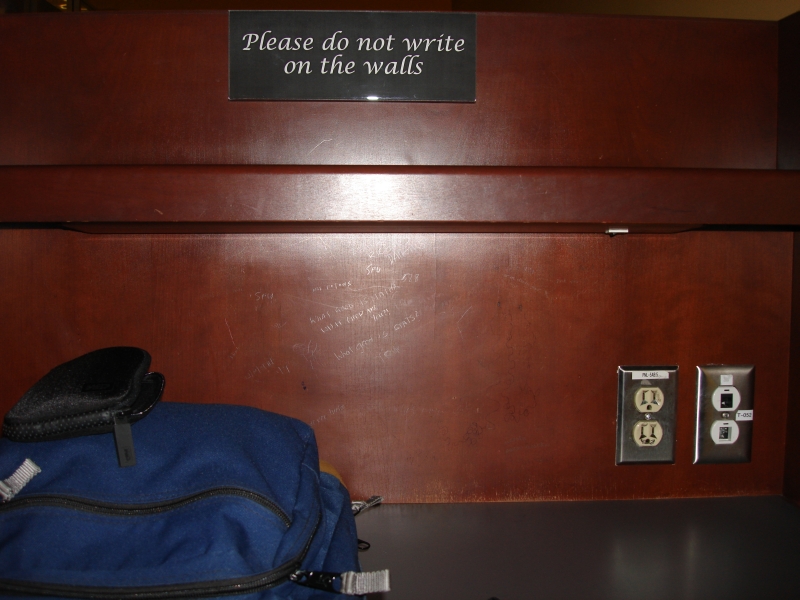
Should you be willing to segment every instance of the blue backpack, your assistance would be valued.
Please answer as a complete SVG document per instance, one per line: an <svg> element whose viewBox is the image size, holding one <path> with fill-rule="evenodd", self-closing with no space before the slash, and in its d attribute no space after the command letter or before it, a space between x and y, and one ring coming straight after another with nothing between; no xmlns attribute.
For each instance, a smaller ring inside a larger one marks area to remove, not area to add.
<svg viewBox="0 0 800 600"><path fill-rule="evenodd" d="M61 598L138 599L204 598L237 595L250 599L287 598L306 600L335 597L336 593L360 594L388 590L388 572L360 573L355 525L348 492L334 476L320 472L313 430L298 420L252 408L226 405L199 405L143 401L140 396L155 393L141 368L118 374L117 381L136 379L139 385L109 386L84 372L70 372L74 382L58 385L74 390L82 400L69 402L68 394L52 392L52 380L36 392L36 386L19 402L28 408L9 411L0 444L0 528L0 595L8 597L36 595ZM42 406L52 405L54 396L61 399L58 419L43 419ZM85 395L98 387L96 406L105 405L87 416ZM90 436L75 432L95 428L109 432ZM77 405L84 412L64 415L65 407ZM142 416L130 407L151 403ZM6 429L17 439L44 439L40 441L12 441Z"/></svg>

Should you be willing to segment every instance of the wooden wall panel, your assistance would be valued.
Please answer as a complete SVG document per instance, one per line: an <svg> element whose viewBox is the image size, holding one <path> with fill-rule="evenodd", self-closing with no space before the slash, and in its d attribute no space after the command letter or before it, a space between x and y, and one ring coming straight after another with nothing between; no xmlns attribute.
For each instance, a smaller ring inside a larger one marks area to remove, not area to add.
<svg viewBox="0 0 800 600"><path fill-rule="evenodd" d="M583 166L723 168L775 168L776 160L778 29L777 23L657 18L479 14L476 104L325 102L231 102L227 100L227 13L135 13L7 15L0 22L0 97L0 165L103 164L271 164Z"/></svg>
<svg viewBox="0 0 800 600"><path fill-rule="evenodd" d="M315 426L323 455L342 471L356 498L379 492L392 502L676 497L778 493L782 490L791 307L792 233L706 232L659 235L426 234L90 235L65 230L0 230L0 340L1 409L5 412L27 387L57 363L104 345L129 344L146 347L167 379L166 400L248 404L293 415ZM617 368L618 364L680 364L676 465L614 467ZM711 363L756 363L757 375L753 462L739 465L691 465L696 364Z"/></svg>

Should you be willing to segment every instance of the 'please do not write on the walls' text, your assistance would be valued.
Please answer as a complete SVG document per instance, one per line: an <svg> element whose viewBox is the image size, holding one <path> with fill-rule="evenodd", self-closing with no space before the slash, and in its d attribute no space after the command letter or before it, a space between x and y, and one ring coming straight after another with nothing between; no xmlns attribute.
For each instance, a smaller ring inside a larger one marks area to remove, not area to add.
<svg viewBox="0 0 800 600"><path fill-rule="evenodd" d="M349 38L338 31L322 41L321 50L333 53L321 59L318 65L312 65L311 60L290 60L285 62L283 69L285 74L313 74L316 66L322 75L351 75L356 72L357 62L344 56L346 51L354 51L375 53L374 58L362 62L359 66L363 72L372 75L420 75L423 71L424 61L420 60L424 53L459 53L464 51L465 40L442 34L437 37L405 37L399 40L393 35L382 37L358 37L352 45ZM243 51L256 51L308 52L313 51L316 42L313 37L282 37L273 34L272 30L267 30L262 33L246 33L242 39L244 43ZM397 51L405 55L400 59L394 59L395 55L386 55Z"/></svg>

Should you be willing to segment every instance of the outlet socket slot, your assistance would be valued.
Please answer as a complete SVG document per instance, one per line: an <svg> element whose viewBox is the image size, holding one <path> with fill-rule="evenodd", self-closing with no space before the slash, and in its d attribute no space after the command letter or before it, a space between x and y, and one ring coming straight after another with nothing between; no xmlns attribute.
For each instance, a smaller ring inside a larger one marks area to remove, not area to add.
<svg viewBox="0 0 800 600"><path fill-rule="evenodd" d="M664 403L664 395L662 390L657 387L641 387L636 390L634 402L638 411L644 413L654 413L659 411L662 407Z"/></svg>
<svg viewBox="0 0 800 600"><path fill-rule="evenodd" d="M658 421L639 421L634 425L633 434L634 440L637 445L641 447L653 447L658 445L661 441L663 437L663 429Z"/></svg>

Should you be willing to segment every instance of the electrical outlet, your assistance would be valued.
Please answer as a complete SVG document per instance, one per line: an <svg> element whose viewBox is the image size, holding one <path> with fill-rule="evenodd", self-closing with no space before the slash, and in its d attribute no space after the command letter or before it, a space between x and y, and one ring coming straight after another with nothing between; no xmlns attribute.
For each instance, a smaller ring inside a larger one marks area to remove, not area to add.
<svg viewBox="0 0 800 600"><path fill-rule="evenodd" d="M634 442L640 447L648 447L657 446L661 441L663 437L663 429L658 421L639 421L634 425L633 434Z"/></svg>
<svg viewBox="0 0 800 600"><path fill-rule="evenodd" d="M649 463L674 463L674 456L678 366L619 366L618 371L618 398L616 464Z"/></svg>
<svg viewBox="0 0 800 600"><path fill-rule="evenodd" d="M697 387L697 411L694 464L750 462L751 450L753 421L754 365L707 365L697 367L698 374Z"/></svg>
<svg viewBox="0 0 800 600"><path fill-rule="evenodd" d="M657 387L639 387L636 391L634 399L634 403L638 411L644 413L654 413L659 411L663 405L664 401L664 395L662 390Z"/></svg>

